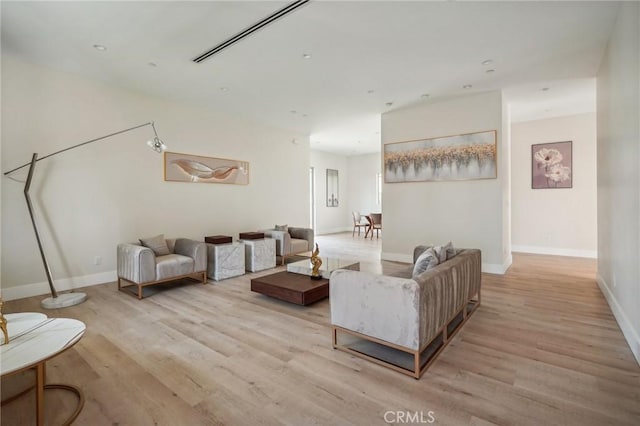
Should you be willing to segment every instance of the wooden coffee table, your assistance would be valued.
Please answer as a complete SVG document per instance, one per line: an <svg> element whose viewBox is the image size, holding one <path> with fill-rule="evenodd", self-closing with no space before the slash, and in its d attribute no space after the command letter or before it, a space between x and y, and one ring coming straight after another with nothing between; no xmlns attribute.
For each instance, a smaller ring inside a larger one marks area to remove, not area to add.
<svg viewBox="0 0 640 426"><path fill-rule="evenodd" d="M305 306L313 303L328 297L329 293L329 280L324 278L320 280L312 280L309 276L287 272L281 272L257 278L251 279L251 291L255 292L292 303Z"/></svg>

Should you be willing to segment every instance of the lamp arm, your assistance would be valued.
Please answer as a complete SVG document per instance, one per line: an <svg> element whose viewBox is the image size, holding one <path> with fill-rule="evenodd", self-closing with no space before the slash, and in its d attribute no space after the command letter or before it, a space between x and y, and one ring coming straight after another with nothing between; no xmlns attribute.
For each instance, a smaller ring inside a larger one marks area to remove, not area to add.
<svg viewBox="0 0 640 426"><path fill-rule="evenodd" d="M101 140L130 131L149 125L151 125L157 138L157 133L153 121L145 123L123 130L116 132L103 136L84 142L69 147L36 159L35 161L40 161L50 157L54 156L63 152ZM24 164L9 171L4 173L4 175L7 175L28 166L33 163L31 162Z"/></svg>

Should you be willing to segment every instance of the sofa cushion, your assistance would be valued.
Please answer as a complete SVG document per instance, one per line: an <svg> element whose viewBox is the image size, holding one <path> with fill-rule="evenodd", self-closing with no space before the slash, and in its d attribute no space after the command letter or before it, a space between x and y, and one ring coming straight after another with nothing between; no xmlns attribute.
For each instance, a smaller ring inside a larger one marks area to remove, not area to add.
<svg viewBox="0 0 640 426"><path fill-rule="evenodd" d="M147 238L143 238L139 240L142 245L149 248L154 252L156 256L162 256L171 254L163 234L161 234L156 236Z"/></svg>
<svg viewBox="0 0 640 426"><path fill-rule="evenodd" d="M288 232L288 226L287 224L283 225L277 225L276 223L275 228L276 231L281 231Z"/></svg>
<svg viewBox="0 0 640 426"><path fill-rule="evenodd" d="M291 238L291 253L300 253L304 252L309 251L309 247L308 242L307 240L301 239Z"/></svg>
<svg viewBox="0 0 640 426"><path fill-rule="evenodd" d="M426 271L433 268L439 264L438 256L436 254L434 248L427 248L418 258L414 266L412 276L415 279L417 276Z"/></svg>
<svg viewBox="0 0 640 426"><path fill-rule="evenodd" d="M159 256L156 259L156 280L161 280L177 276L193 273L194 271L194 260L191 258L186 256L175 254L167 254L169 255Z"/></svg>

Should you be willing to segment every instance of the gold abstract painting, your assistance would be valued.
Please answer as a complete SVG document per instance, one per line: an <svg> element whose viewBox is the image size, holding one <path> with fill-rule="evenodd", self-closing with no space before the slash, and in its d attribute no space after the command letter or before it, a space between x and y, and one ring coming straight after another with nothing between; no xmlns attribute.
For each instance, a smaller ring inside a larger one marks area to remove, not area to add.
<svg viewBox="0 0 640 426"><path fill-rule="evenodd" d="M235 184L246 185L249 183L249 163L242 161L185 154L170 152L164 152L164 181Z"/></svg>
<svg viewBox="0 0 640 426"><path fill-rule="evenodd" d="M385 144L384 150L385 183L481 179L491 179L497 177L496 141L496 130L481 132Z"/></svg>

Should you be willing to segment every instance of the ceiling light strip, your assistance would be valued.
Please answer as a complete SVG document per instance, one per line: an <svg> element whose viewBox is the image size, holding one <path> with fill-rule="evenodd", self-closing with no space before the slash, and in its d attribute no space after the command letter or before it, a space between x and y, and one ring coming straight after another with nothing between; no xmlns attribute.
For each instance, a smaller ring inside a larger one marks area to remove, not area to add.
<svg viewBox="0 0 640 426"><path fill-rule="evenodd" d="M194 62L199 63L248 36L267 25L284 16L290 13L309 2L311 0L297 0L277 11L260 21L228 39L194 59L193 60Z"/></svg>

